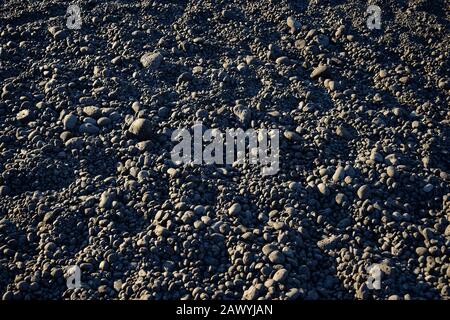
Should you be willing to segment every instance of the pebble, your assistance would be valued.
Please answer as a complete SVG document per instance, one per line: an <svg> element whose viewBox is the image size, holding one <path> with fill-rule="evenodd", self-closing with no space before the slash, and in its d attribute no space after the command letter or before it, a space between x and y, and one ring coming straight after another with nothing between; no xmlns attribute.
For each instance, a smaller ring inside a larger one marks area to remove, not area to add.
<svg viewBox="0 0 450 320"><path fill-rule="evenodd" d="M64 127L66 130L70 130L74 129L78 120L77 116L71 113L70 113L66 115L65 116L63 119L63 123Z"/></svg>
<svg viewBox="0 0 450 320"><path fill-rule="evenodd" d="M327 65L320 65L314 69L310 75L311 78L316 78L321 76L327 74L329 69Z"/></svg>
<svg viewBox="0 0 450 320"><path fill-rule="evenodd" d="M239 203L235 203L228 209L228 213L231 215L235 215L240 213L241 211L241 205Z"/></svg>
<svg viewBox="0 0 450 320"><path fill-rule="evenodd" d="M2 185L0 187L0 196L5 196L9 194L11 190L10 189L8 186Z"/></svg>
<svg viewBox="0 0 450 320"><path fill-rule="evenodd" d="M163 237L168 235L168 230L164 227L160 225L157 225L155 229L155 233L158 237L159 236Z"/></svg>
<svg viewBox="0 0 450 320"><path fill-rule="evenodd" d="M363 185L357 190L357 194L360 199L365 200L369 195L369 186L367 185Z"/></svg>
<svg viewBox="0 0 450 320"><path fill-rule="evenodd" d="M321 183L317 185L317 187L320 193L324 195L327 195L329 193L329 189L328 188L324 183Z"/></svg>
<svg viewBox="0 0 450 320"><path fill-rule="evenodd" d="M101 117L97 120L97 124L101 127L109 127L107 126L111 125L111 120L107 117Z"/></svg>
<svg viewBox="0 0 450 320"><path fill-rule="evenodd" d="M417 247L419 248L415 248L417 249L415 250L418 256L422 256L427 254L428 253L428 249L424 247Z"/></svg>
<svg viewBox="0 0 450 320"><path fill-rule="evenodd" d="M135 120L134 120L130 126L128 131L141 141L148 140L152 139L153 133L153 127L151 123L148 119L139 118Z"/></svg>
<svg viewBox="0 0 450 320"><path fill-rule="evenodd" d="M164 1L146 3L116 2L109 4L94 0L81 7L82 25L80 30L68 29L59 9L38 1L22 3L3 1L7 18L1 29L0 142L0 297L9 300L213 300L362 299L449 300L449 261L448 122L448 46L445 40L445 11L424 10L418 0L406 4L390 1L389 27L381 32L368 30L360 6L354 1L339 1L338 11L332 5L338 1L317 1L304 5L292 1L238 2L215 5ZM197 120L206 128L279 129L279 169L275 174L261 176L261 164L215 164L173 163L171 133L178 128L190 129ZM368 266L376 262L382 270L381 290L367 288ZM80 265L82 289L66 289L67 266ZM44 10L59 16L41 30ZM320 12L326 12L326 21L319 23Z"/></svg>
<svg viewBox="0 0 450 320"><path fill-rule="evenodd" d="M339 165L336 169L335 173L333 174L332 178L334 182L337 182L341 180L345 177L345 172L344 167L340 166Z"/></svg>
<svg viewBox="0 0 450 320"><path fill-rule="evenodd" d="M152 52L148 53L145 53L145 54L141 56L140 61L142 65L144 68L148 68L153 70L157 69L161 65L163 58L162 54L159 52Z"/></svg>
<svg viewBox="0 0 450 320"><path fill-rule="evenodd" d="M282 283L286 280L288 276L288 272L285 268L279 270L274 274L272 279L277 282Z"/></svg>
<svg viewBox="0 0 450 320"><path fill-rule="evenodd" d="M93 134L98 134L100 130L98 127L91 123L87 122L88 123L84 123L79 127L80 133Z"/></svg>
<svg viewBox="0 0 450 320"><path fill-rule="evenodd" d="M250 288L244 291L242 298L244 300L255 300L258 296L258 291L259 291L255 286L251 286Z"/></svg>
<svg viewBox="0 0 450 320"><path fill-rule="evenodd" d="M27 109L23 110L22 110L17 114L16 119L21 122L26 123L27 123L34 120L35 119L35 115L31 110Z"/></svg>
<svg viewBox="0 0 450 320"><path fill-rule="evenodd" d="M301 27L300 22L293 17L291 16L289 16L286 21L288 27L290 28L292 32L296 32L300 30Z"/></svg>
<svg viewBox="0 0 450 320"><path fill-rule="evenodd" d="M434 186L433 185L429 183L430 184L427 184L423 187L423 191L427 193L431 192L434 188Z"/></svg>
<svg viewBox="0 0 450 320"><path fill-rule="evenodd" d="M113 200L114 200L114 196L112 193L108 192L104 191L106 192L103 192L100 198L99 206L100 208L109 209L111 208Z"/></svg>
<svg viewBox="0 0 450 320"><path fill-rule="evenodd" d="M392 166L388 166L386 170L388 176L390 177L394 177L396 173L395 169L396 168Z"/></svg>
<svg viewBox="0 0 450 320"><path fill-rule="evenodd" d="M268 257L269 257L270 262L277 264L281 264L285 261L285 257L284 256L280 251L276 250L270 253Z"/></svg>

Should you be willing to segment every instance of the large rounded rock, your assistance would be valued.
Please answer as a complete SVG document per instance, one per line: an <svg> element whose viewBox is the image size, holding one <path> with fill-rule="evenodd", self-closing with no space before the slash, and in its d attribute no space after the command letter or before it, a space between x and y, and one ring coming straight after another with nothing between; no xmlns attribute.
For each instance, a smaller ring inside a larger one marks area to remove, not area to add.
<svg viewBox="0 0 450 320"><path fill-rule="evenodd" d="M152 137L153 133L153 128L152 123L148 120L143 118L139 118L135 120L132 123L129 128L129 132L132 134L141 141L148 140Z"/></svg>

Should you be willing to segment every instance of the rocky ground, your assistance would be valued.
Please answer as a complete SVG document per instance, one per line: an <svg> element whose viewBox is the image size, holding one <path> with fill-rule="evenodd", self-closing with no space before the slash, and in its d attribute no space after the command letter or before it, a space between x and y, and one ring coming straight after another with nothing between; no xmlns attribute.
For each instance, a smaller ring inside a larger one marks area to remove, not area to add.
<svg viewBox="0 0 450 320"><path fill-rule="evenodd" d="M118 1L80 0L82 23L80 31L66 28L67 1L2 0L0 12L0 295L5 299L445 299L450 298L449 77L449 6L444 0L397 0L369 2L382 8L382 30L371 30L366 26L367 1L344 0ZM277 175L261 177L258 166L175 166L170 159L172 130L190 126L201 120L206 128L280 128L280 171ZM73 264L81 267L82 288L66 288L67 267ZM381 290L369 289L367 268L374 263L381 267Z"/></svg>

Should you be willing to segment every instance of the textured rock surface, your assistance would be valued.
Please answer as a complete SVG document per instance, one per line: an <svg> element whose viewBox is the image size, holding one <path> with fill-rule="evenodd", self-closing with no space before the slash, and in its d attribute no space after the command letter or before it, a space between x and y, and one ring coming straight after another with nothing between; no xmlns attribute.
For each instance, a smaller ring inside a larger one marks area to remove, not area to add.
<svg viewBox="0 0 450 320"><path fill-rule="evenodd" d="M371 30L366 27L366 1L243 1L79 1L83 23L78 31L66 28L66 2L4 0L0 12L0 298L9 299L448 299L450 290L449 87L448 13L442 1L379 1L382 11L382 30ZM280 172L262 179L258 166L202 165L175 166L170 160L171 132L177 128L189 127L201 120L205 128L280 128ZM67 267L80 266L83 287L75 290L66 287ZM372 290L366 282L372 264L380 264L381 276L380 290Z"/></svg>

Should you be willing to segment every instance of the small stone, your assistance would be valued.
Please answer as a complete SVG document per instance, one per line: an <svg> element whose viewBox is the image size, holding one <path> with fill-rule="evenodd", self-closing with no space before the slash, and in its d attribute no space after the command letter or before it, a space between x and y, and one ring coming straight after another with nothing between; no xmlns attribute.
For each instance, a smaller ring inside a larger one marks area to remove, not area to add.
<svg viewBox="0 0 450 320"><path fill-rule="evenodd" d="M396 168L392 166L388 166L386 170L388 176L390 177L394 177L396 172L395 169Z"/></svg>
<svg viewBox="0 0 450 320"><path fill-rule="evenodd" d="M0 187L0 196L5 196L9 194L10 192L10 188L8 186L4 185L3 185L1 186Z"/></svg>
<svg viewBox="0 0 450 320"><path fill-rule="evenodd" d="M290 190L297 190L301 189L301 183L295 181L291 181L293 182L290 182L288 186Z"/></svg>
<svg viewBox="0 0 450 320"><path fill-rule="evenodd" d="M143 67L155 70L159 67L163 59L163 56L158 52L150 52L152 53L147 53L141 56L140 61Z"/></svg>
<svg viewBox="0 0 450 320"><path fill-rule="evenodd" d="M205 207L202 205L197 205L194 209L194 213L198 215L203 215L206 211Z"/></svg>
<svg viewBox="0 0 450 320"><path fill-rule="evenodd" d="M71 113L68 113L63 119L63 123L64 127L66 130L70 130L74 128L77 122L77 116Z"/></svg>
<svg viewBox="0 0 450 320"><path fill-rule="evenodd" d="M82 138L78 137L74 137L69 139L65 142L65 146L70 149L82 149L84 142Z"/></svg>
<svg viewBox="0 0 450 320"><path fill-rule="evenodd" d="M192 74L188 72L184 72L178 77L177 82L180 83L188 82L192 80Z"/></svg>
<svg viewBox="0 0 450 320"><path fill-rule="evenodd" d="M179 172L180 171L175 168L169 168L167 171L167 175L168 173L170 177L175 177Z"/></svg>
<svg viewBox="0 0 450 320"><path fill-rule="evenodd" d="M106 127L110 125L111 124L111 120L107 117L101 117L97 120L97 124L102 127Z"/></svg>
<svg viewBox="0 0 450 320"><path fill-rule="evenodd" d="M242 298L244 300L255 300L258 296L259 291L255 286L251 286L250 288L244 291Z"/></svg>
<svg viewBox="0 0 450 320"><path fill-rule="evenodd" d="M287 65L291 64L290 63L290 59L288 57L284 56L280 57L278 57L275 62L278 64Z"/></svg>
<svg viewBox="0 0 450 320"><path fill-rule="evenodd" d="M335 198L335 202L339 205L341 205L345 200L346 196L342 193L338 193Z"/></svg>
<svg viewBox="0 0 450 320"><path fill-rule="evenodd" d="M416 251L415 249L417 255L420 256L421 256L425 255L428 251L428 249L424 247L418 247L417 249L416 247Z"/></svg>
<svg viewBox="0 0 450 320"><path fill-rule="evenodd" d="M446 228L444 234L446 237L450 236L450 223Z"/></svg>
<svg viewBox="0 0 450 320"><path fill-rule="evenodd" d="M44 223L52 223L55 218L55 215L56 217L55 211L49 211L51 212L47 212L44 217L43 220Z"/></svg>
<svg viewBox="0 0 450 320"><path fill-rule="evenodd" d="M80 131L80 133L92 134L96 134L99 133L100 129L92 123L86 122L81 125L79 129Z"/></svg>
<svg viewBox="0 0 450 320"><path fill-rule="evenodd" d="M306 45L306 41L303 39L298 39L300 40L296 40L294 44L295 47L300 50L304 48Z"/></svg>
<svg viewBox="0 0 450 320"><path fill-rule="evenodd" d="M359 198L363 200L367 198L369 194L369 189L368 185L363 185L357 190L357 194Z"/></svg>
<svg viewBox="0 0 450 320"><path fill-rule="evenodd" d="M241 63L236 66L238 67L236 67L239 72L244 72L248 70L248 68L247 64L243 63Z"/></svg>
<svg viewBox="0 0 450 320"><path fill-rule="evenodd" d="M109 209L111 208L113 200L114 200L114 194L110 192L106 191L104 192L103 192L100 198L99 206L100 208Z"/></svg>
<svg viewBox="0 0 450 320"><path fill-rule="evenodd" d="M422 157L422 162L425 168L428 168L429 166L430 161L430 157L426 156L423 158Z"/></svg>
<svg viewBox="0 0 450 320"><path fill-rule="evenodd" d="M89 117L93 118L97 118L101 115L101 111L99 107L93 106L87 106L83 108L83 113L87 115Z"/></svg>
<svg viewBox="0 0 450 320"><path fill-rule="evenodd" d="M283 254L280 251L276 250L270 253L268 257L271 262L277 264L282 264L284 262L285 258Z"/></svg>
<svg viewBox="0 0 450 320"><path fill-rule="evenodd" d="M228 213L231 215L239 214L241 211L241 205L238 203L233 204L228 210Z"/></svg>
<svg viewBox="0 0 450 320"><path fill-rule="evenodd" d="M109 268L109 264L108 261L104 260L102 261L101 261L99 265L99 269L103 271L107 270Z"/></svg>
<svg viewBox="0 0 450 320"><path fill-rule="evenodd" d="M433 185L429 183L430 184L425 185L423 189L424 192L428 193L432 191L434 187Z"/></svg>
<svg viewBox="0 0 450 320"><path fill-rule="evenodd" d="M122 280L117 280L115 281L114 281L113 285L114 289L118 292L122 289Z"/></svg>
<svg viewBox="0 0 450 320"><path fill-rule="evenodd" d="M153 133L153 128L151 122L148 120L143 118L139 118L135 120L132 123L129 128L129 132L136 136L140 141L148 140L152 137Z"/></svg>
<svg viewBox="0 0 450 320"><path fill-rule="evenodd" d="M327 195L329 191L327 186L323 183L319 183L321 184L317 185L317 187L320 193L324 195Z"/></svg>
<svg viewBox="0 0 450 320"><path fill-rule="evenodd" d="M203 67L201 66L195 66L194 68L193 66L192 73L192 74L196 75L204 73L203 72Z"/></svg>
<svg viewBox="0 0 450 320"><path fill-rule="evenodd" d="M369 296L369 290L366 283L364 283L366 282L362 283L356 292L355 297L356 295L356 298L363 300L367 299Z"/></svg>
<svg viewBox="0 0 450 320"><path fill-rule="evenodd" d="M335 243L337 239L337 237L333 235L329 237L318 241L317 244L318 247L323 250L325 249L327 250L332 248Z"/></svg>
<svg viewBox="0 0 450 320"><path fill-rule="evenodd" d="M17 114L16 119L24 123L27 123L35 119L35 115L34 114L31 110L27 109L23 109L25 110L22 110Z"/></svg>
<svg viewBox="0 0 450 320"><path fill-rule="evenodd" d="M48 28L48 30L52 35L55 40L61 40L67 37L68 35L69 34L65 31L67 30L59 30L56 26L52 26Z"/></svg>
<svg viewBox="0 0 450 320"><path fill-rule="evenodd" d="M17 289L20 291L27 291L29 289L29 285L28 283L24 281L19 281L21 282L17 283Z"/></svg>
<svg viewBox="0 0 450 320"><path fill-rule="evenodd" d="M164 227L160 225L157 225L155 229L155 231L154 231L157 236L163 236L163 237L167 235L168 234L168 230Z"/></svg>
<svg viewBox="0 0 450 320"><path fill-rule="evenodd" d="M292 32L296 32L296 31L300 30L301 27L300 22L293 17L291 16L289 16L286 21L288 27L290 28Z"/></svg>
<svg viewBox="0 0 450 320"><path fill-rule="evenodd" d="M332 178L334 182L337 182L341 180L345 177L345 172L344 167L340 166L339 165L336 169L335 173L334 173Z"/></svg>
<svg viewBox="0 0 450 320"><path fill-rule="evenodd" d="M350 133L345 127L341 126L337 126L336 131L336 133L337 135L346 139L350 139L352 137Z"/></svg>
<svg viewBox="0 0 450 320"><path fill-rule="evenodd" d="M324 65L323 65L316 67L313 71L310 76L312 78L316 78L327 73L328 71L328 66Z"/></svg>
<svg viewBox="0 0 450 320"><path fill-rule="evenodd" d="M275 281L280 282L278 283L283 283L286 279L288 275L288 271L284 268L279 270L273 275L272 279Z"/></svg>
<svg viewBox="0 0 450 320"><path fill-rule="evenodd" d="M423 236L425 240L429 241L434 238L434 233L432 229L430 228L424 228L421 233L422 233Z"/></svg>
<svg viewBox="0 0 450 320"><path fill-rule="evenodd" d="M380 152L375 151L371 152L370 159L371 160L382 163L384 159L383 160L383 156L379 153Z"/></svg>
<svg viewBox="0 0 450 320"><path fill-rule="evenodd" d="M139 101L134 101L136 102L133 102L132 106L131 106L134 112L136 112L136 113L140 111L141 109L141 105Z"/></svg>
<svg viewBox="0 0 450 320"><path fill-rule="evenodd" d="M297 288L292 288L286 293L286 297L290 300L294 300L300 297L302 293L302 291Z"/></svg>
<svg viewBox="0 0 450 320"><path fill-rule="evenodd" d="M276 250L278 248L273 244L267 244L263 246L262 250L263 254L267 256L272 252Z"/></svg>
<svg viewBox="0 0 450 320"><path fill-rule="evenodd" d="M65 39L68 35L68 33L64 30L61 30L57 31L54 35L54 39L57 40L61 40Z"/></svg>
<svg viewBox="0 0 450 320"><path fill-rule="evenodd" d="M285 131L283 134L285 138L291 141L299 141L301 140L301 136L296 132L292 131Z"/></svg>

